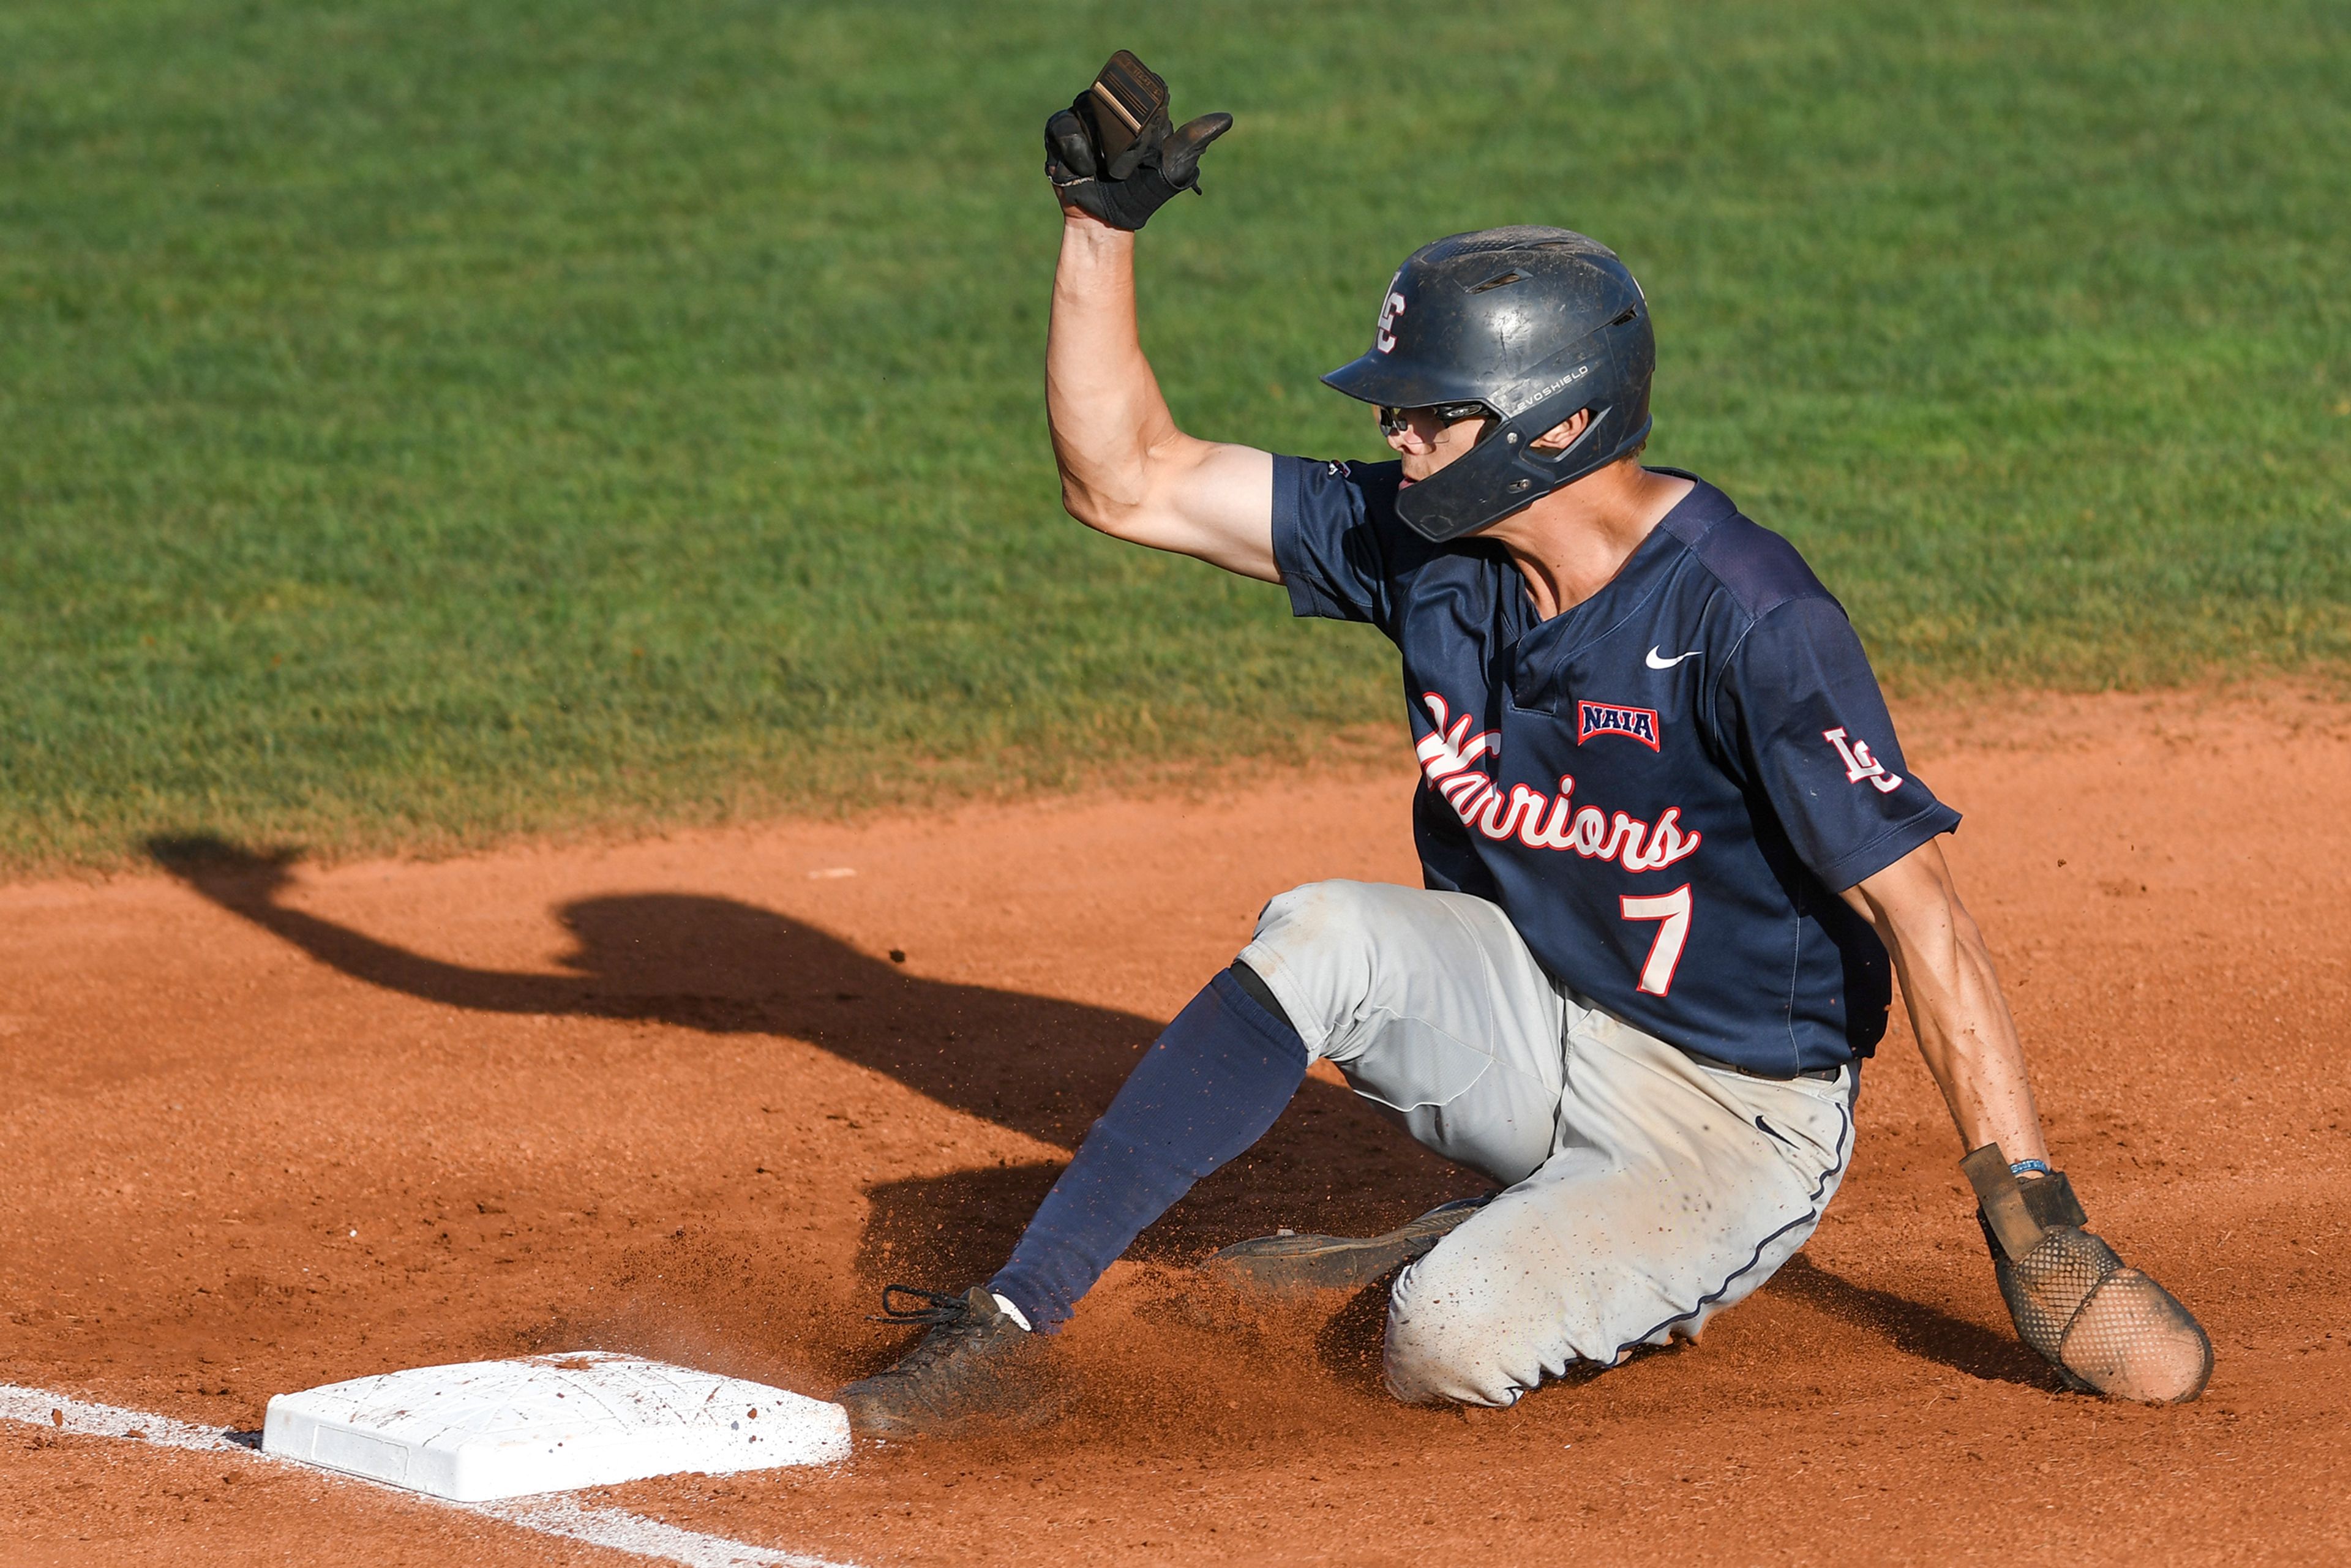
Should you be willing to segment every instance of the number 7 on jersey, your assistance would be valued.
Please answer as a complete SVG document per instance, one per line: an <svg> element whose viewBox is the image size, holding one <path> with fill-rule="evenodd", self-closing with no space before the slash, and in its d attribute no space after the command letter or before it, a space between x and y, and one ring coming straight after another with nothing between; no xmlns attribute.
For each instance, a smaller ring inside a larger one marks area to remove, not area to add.
<svg viewBox="0 0 2351 1568"><path fill-rule="evenodd" d="M1638 990L1661 997L1667 995L1688 935L1692 906L1690 885L1687 883L1671 893L1654 895L1623 895L1620 900L1622 918L1630 921L1657 921L1661 923L1648 956L1641 970Z"/></svg>

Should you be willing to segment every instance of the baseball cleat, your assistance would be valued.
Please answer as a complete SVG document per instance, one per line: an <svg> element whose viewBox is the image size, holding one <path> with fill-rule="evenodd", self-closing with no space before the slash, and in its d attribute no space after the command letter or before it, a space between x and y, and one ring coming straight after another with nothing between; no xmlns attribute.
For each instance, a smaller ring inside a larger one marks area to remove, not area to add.
<svg viewBox="0 0 2351 1568"><path fill-rule="evenodd" d="M1368 1239L1287 1233L1245 1240L1217 1251L1201 1268L1211 1278L1240 1291L1269 1295L1359 1287L1369 1284L1399 1265L1417 1260L1490 1199L1490 1196L1447 1202L1388 1233Z"/></svg>
<svg viewBox="0 0 2351 1568"><path fill-rule="evenodd" d="M1045 1425L1065 1412L1070 1394L1066 1382L1046 1364L1048 1342L1022 1326L983 1286L958 1296L891 1284L883 1292L883 1312L870 1321L930 1325L921 1341L893 1365L844 1386L835 1397L847 1411L852 1434L859 1438L908 1439L918 1437L960 1435L981 1427L1024 1428ZM893 1306L893 1297L915 1297L927 1304L909 1311Z"/></svg>

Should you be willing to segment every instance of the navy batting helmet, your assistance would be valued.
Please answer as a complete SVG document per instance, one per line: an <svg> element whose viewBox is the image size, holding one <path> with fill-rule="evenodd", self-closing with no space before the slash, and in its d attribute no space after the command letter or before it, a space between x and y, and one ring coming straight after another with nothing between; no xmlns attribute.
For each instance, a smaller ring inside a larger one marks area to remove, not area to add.
<svg viewBox="0 0 2351 1568"><path fill-rule="evenodd" d="M1420 248L1399 267L1383 301L1372 349L1322 380L1363 402L1393 408L1475 404L1495 419L1471 451L1398 495L1397 515L1419 534L1438 543L1471 533L1636 450L1650 431L1649 392L1656 355L1652 327L1640 286L1614 252L1582 234L1549 227L1512 226L1449 236ZM1587 407L1592 420L1576 442L1557 454L1530 451L1530 443Z"/></svg>

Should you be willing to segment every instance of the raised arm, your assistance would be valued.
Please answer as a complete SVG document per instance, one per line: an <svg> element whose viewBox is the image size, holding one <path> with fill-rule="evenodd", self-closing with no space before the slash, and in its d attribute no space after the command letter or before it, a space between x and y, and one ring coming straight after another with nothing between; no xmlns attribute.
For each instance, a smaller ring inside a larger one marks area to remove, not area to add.
<svg viewBox="0 0 2351 1568"><path fill-rule="evenodd" d="M1065 507L1079 520L1116 538L1196 557L1247 577L1278 582L1271 539L1272 459L1262 450L1201 440L1177 429L1139 342L1135 308L1134 255L1136 236L1068 205L1055 281L1047 358L1048 410Z"/></svg>
<svg viewBox="0 0 2351 1568"><path fill-rule="evenodd" d="M1930 841L1844 893L1846 901L1870 920L1891 954L1922 1055L1949 1107L1966 1150L1997 1142L2010 1161L2047 1160L2047 1152L2027 1078L2022 1048L1980 932L1962 904L1938 841Z"/></svg>

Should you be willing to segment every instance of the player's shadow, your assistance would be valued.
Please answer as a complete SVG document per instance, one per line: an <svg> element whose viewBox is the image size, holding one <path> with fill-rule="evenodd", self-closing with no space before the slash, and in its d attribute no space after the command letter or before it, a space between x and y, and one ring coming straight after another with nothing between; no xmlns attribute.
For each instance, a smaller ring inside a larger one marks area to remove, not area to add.
<svg viewBox="0 0 2351 1568"><path fill-rule="evenodd" d="M716 1033L760 1033L805 1040L953 1108L1049 1143L1072 1148L1162 1025L1137 1015L1045 997L919 977L797 919L729 898L662 892L605 895L571 902L556 912L576 942L559 974L496 971L425 956L283 903L293 852L256 852L211 836L152 838L152 858L207 899L352 977L418 998L485 1012L645 1019ZM1344 1090L1310 1080L1273 1134L1200 1189L1146 1238L1142 1255L1185 1253L1285 1224L1383 1228L1467 1188L1469 1180L1396 1135ZM998 1265L1058 1167L1026 1166L885 1183L869 1189L872 1218L858 1261L875 1275L906 1269L958 1281Z"/></svg>
<svg viewBox="0 0 2351 1568"><path fill-rule="evenodd" d="M1766 1291L1802 1301L1831 1317L1884 1337L1905 1352L1978 1379L2044 1388L2061 1385L2053 1369L2012 1335L2003 1334L1888 1291L1857 1284L1816 1264L1801 1252L1788 1261L1763 1288Z"/></svg>

